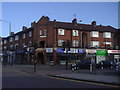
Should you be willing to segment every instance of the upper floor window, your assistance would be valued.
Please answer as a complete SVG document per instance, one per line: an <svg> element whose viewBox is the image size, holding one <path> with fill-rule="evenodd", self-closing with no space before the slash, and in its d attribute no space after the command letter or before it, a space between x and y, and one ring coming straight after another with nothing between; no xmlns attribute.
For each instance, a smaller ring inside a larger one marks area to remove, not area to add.
<svg viewBox="0 0 120 90"><path fill-rule="evenodd" d="M104 38L111 38L111 32L104 32L103 35Z"/></svg>
<svg viewBox="0 0 120 90"><path fill-rule="evenodd" d="M29 37L33 36L32 35L32 31L29 32Z"/></svg>
<svg viewBox="0 0 120 90"><path fill-rule="evenodd" d="M44 30L44 36L48 35L47 34L47 30Z"/></svg>
<svg viewBox="0 0 120 90"><path fill-rule="evenodd" d="M78 36L78 30L73 30L73 36Z"/></svg>
<svg viewBox="0 0 120 90"><path fill-rule="evenodd" d="M79 44L78 40L73 40L73 47L78 47L79 45Z"/></svg>
<svg viewBox="0 0 120 90"><path fill-rule="evenodd" d="M58 35L66 35L64 33L64 29L58 29Z"/></svg>
<svg viewBox="0 0 120 90"><path fill-rule="evenodd" d="M13 48L13 45L10 45L10 48Z"/></svg>
<svg viewBox="0 0 120 90"><path fill-rule="evenodd" d="M97 31L92 31L91 33L91 37L99 37L99 32Z"/></svg>
<svg viewBox="0 0 120 90"><path fill-rule="evenodd" d="M64 42L64 40L58 40L58 46L62 46L62 42Z"/></svg>
<svg viewBox="0 0 120 90"><path fill-rule="evenodd" d="M7 48L5 45L4 47L5 51Z"/></svg>
<svg viewBox="0 0 120 90"><path fill-rule="evenodd" d="M15 37L15 40L19 40L19 36L17 34Z"/></svg>
<svg viewBox="0 0 120 90"><path fill-rule="evenodd" d="M11 43L13 41L13 37L11 37L10 40Z"/></svg>
<svg viewBox="0 0 120 90"><path fill-rule="evenodd" d="M40 30L40 35L42 35L42 30Z"/></svg>
<svg viewBox="0 0 120 90"><path fill-rule="evenodd" d="M8 43L7 42L7 40L4 40L4 44Z"/></svg>
<svg viewBox="0 0 120 90"><path fill-rule="evenodd" d="M18 49L18 44L15 44L15 49Z"/></svg>
<svg viewBox="0 0 120 90"><path fill-rule="evenodd" d="M91 47L99 47L99 41L91 41Z"/></svg>
<svg viewBox="0 0 120 90"><path fill-rule="evenodd" d="M29 41L29 46L33 45L32 44L32 41Z"/></svg>
<svg viewBox="0 0 120 90"><path fill-rule="evenodd" d="M23 40L25 38L25 34L23 34Z"/></svg>

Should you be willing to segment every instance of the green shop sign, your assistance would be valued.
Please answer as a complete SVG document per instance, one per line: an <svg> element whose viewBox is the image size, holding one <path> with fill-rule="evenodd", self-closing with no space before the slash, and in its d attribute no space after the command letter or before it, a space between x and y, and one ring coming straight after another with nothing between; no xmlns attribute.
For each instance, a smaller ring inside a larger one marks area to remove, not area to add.
<svg viewBox="0 0 120 90"><path fill-rule="evenodd" d="M106 50L97 50L96 54L100 56L106 56L107 54Z"/></svg>

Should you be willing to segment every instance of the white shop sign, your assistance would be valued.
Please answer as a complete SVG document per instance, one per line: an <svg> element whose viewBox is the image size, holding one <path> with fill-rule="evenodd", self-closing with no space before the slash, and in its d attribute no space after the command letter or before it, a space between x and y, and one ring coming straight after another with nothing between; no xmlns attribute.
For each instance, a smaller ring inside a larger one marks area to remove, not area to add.
<svg viewBox="0 0 120 90"><path fill-rule="evenodd" d="M120 53L120 50L108 50L108 53Z"/></svg>
<svg viewBox="0 0 120 90"><path fill-rule="evenodd" d="M90 49L86 49L86 53L96 53L96 50Z"/></svg>
<svg viewBox="0 0 120 90"><path fill-rule="evenodd" d="M46 52L49 53L53 53L53 48L46 48Z"/></svg>

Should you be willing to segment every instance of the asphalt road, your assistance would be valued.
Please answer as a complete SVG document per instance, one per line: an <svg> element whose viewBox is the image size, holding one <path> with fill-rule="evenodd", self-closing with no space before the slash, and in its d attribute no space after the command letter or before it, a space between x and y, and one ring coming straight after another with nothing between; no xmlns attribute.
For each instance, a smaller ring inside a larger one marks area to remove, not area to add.
<svg viewBox="0 0 120 90"><path fill-rule="evenodd" d="M94 83L78 81L73 80L69 80L57 78L55 78L47 76L38 75L36 74L32 74L28 73L13 69L9 68L3 68L2 73L2 88L113 88L112 86L102 85Z"/></svg>

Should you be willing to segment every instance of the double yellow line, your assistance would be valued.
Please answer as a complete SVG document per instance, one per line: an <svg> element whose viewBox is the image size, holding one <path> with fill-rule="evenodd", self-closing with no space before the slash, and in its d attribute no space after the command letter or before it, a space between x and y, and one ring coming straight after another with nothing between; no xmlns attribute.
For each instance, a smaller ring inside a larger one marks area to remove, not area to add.
<svg viewBox="0 0 120 90"><path fill-rule="evenodd" d="M105 84L92 82L83 81L70 79L59 77L47 76L44 77L57 79L63 80L72 81L73 82L77 82L84 83L97 85L106 86L117 88L120 88L120 86L116 85ZM18 70L14 70L16 69L12 70L18 72L25 74L29 75L28 74L30 75L30 73L25 72Z"/></svg>
<svg viewBox="0 0 120 90"><path fill-rule="evenodd" d="M58 79L65 80L69 81L76 82L84 83L97 85L106 86L117 88L120 88L120 86L107 84L98 83L92 82L82 81L78 80L68 79L60 77L56 77L48 76L50 78Z"/></svg>

